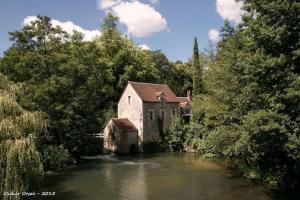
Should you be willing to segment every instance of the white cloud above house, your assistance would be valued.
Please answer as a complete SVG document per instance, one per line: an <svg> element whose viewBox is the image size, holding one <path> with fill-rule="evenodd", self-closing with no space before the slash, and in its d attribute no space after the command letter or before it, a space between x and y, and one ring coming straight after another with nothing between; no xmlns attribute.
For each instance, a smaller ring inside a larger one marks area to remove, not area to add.
<svg viewBox="0 0 300 200"><path fill-rule="evenodd" d="M222 18L222 19L226 20L225 19L232 21L233 21L236 23L240 23L242 20L242 16L244 13L243 9L242 11L243 2L237 2L234 0L216 0L216 5L217 11Z"/></svg>
<svg viewBox="0 0 300 200"><path fill-rule="evenodd" d="M143 50L151 50L151 49L148 45L144 44L140 44L139 47Z"/></svg>
<svg viewBox="0 0 300 200"><path fill-rule="evenodd" d="M98 2L99 8L106 11L110 11L114 14L119 17L120 22L126 26L128 33L134 36L139 37L146 37L154 33L162 31L167 29L167 21L151 4L143 3L138 0L99 0ZM154 3L158 3L158 1L151 1Z"/></svg>
<svg viewBox="0 0 300 200"><path fill-rule="evenodd" d="M211 29L208 34L209 40L214 43L218 43L216 42L220 41L220 35L219 31L215 29Z"/></svg>
<svg viewBox="0 0 300 200"><path fill-rule="evenodd" d="M62 22L58 20L54 19L52 19L51 22L53 26L59 26L65 31L69 34L73 34L74 29L75 30L82 33L84 37L83 38L84 41L91 41L101 35L101 32L98 30L90 30L84 29L81 27L75 24L71 21ZM35 16L26 16L23 21L23 25L29 25L31 22L36 20L38 18Z"/></svg>

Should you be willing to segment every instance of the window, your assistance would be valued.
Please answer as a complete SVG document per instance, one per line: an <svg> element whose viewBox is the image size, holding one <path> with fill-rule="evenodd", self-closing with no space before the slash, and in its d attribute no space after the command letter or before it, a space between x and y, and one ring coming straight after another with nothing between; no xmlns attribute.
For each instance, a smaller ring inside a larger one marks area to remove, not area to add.
<svg viewBox="0 0 300 200"><path fill-rule="evenodd" d="M132 103L131 102L131 96L128 96L128 104Z"/></svg>
<svg viewBox="0 0 300 200"><path fill-rule="evenodd" d="M175 109L172 110L172 115L175 116L177 115L177 110Z"/></svg>
<svg viewBox="0 0 300 200"><path fill-rule="evenodd" d="M164 96L163 98L162 95L159 99L160 101L160 105L163 106L165 102Z"/></svg>
<svg viewBox="0 0 300 200"><path fill-rule="evenodd" d="M160 116L162 120L165 120L165 111L163 110L160 111Z"/></svg>
<svg viewBox="0 0 300 200"><path fill-rule="evenodd" d="M153 119L153 111L148 111L149 119L151 122Z"/></svg>

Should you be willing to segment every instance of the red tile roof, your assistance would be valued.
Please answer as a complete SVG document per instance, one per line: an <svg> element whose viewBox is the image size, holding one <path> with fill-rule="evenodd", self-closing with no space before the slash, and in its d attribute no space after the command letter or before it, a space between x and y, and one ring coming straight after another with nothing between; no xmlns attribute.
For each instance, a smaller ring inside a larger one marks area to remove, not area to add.
<svg viewBox="0 0 300 200"><path fill-rule="evenodd" d="M180 103L181 102L190 102L189 98L187 97L177 97Z"/></svg>
<svg viewBox="0 0 300 200"><path fill-rule="evenodd" d="M128 118L112 118L111 120L113 121L118 128L124 131L138 131L136 127L132 124Z"/></svg>
<svg viewBox="0 0 300 200"><path fill-rule="evenodd" d="M129 82L129 83L134 89L143 101L148 102L159 102L159 97L162 93L165 96L166 102L171 102L178 103L179 101L177 97L171 89L170 89L168 85L162 84L143 83L139 82Z"/></svg>
<svg viewBox="0 0 300 200"><path fill-rule="evenodd" d="M182 102L179 104L181 108L189 108L187 106L191 107L190 102Z"/></svg>

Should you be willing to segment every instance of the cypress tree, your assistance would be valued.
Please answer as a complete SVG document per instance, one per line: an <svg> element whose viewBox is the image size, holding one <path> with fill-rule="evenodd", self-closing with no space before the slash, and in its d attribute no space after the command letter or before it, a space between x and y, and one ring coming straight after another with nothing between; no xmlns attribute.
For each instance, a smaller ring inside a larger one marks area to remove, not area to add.
<svg viewBox="0 0 300 200"><path fill-rule="evenodd" d="M193 110L192 121L197 122L201 122L203 115L203 113L201 107L201 96L200 96L203 92L204 88L203 83L203 71L202 67L200 63L200 60L198 46L197 38L195 36L194 42L193 55L192 62L192 66L193 90Z"/></svg>
<svg viewBox="0 0 300 200"><path fill-rule="evenodd" d="M198 44L196 36L194 40L193 57L193 66L192 64L193 72L193 93L195 96L200 94L203 93L203 72L202 68L200 64L199 55Z"/></svg>

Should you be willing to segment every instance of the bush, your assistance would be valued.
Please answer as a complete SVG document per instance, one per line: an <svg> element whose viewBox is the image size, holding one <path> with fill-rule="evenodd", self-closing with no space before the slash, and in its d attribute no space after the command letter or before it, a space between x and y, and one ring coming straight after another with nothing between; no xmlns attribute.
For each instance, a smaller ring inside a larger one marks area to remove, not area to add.
<svg viewBox="0 0 300 200"><path fill-rule="evenodd" d="M197 123L193 123L185 125L185 129L186 133L184 147L185 151L192 152L198 152L202 154L204 154L206 149L205 141L203 139L205 135L205 131L203 126Z"/></svg>
<svg viewBox="0 0 300 200"><path fill-rule="evenodd" d="M200 153L204 154L206 149L206 145L204 140L203 139L205 135L205 131L204 126L203 126L198 123L191 122L190 124L186 124L181 117L174 118L170 126L164 139L164 146L167 150L174 151L200 152Z"/></svg>
<svg viewBox="0 0 300 200"><path fill-rule="evenodd" d="M186 134L186 127L182 119L183 118L178 117L176 118L174 118L169 128L168 128L166 136L165 135L166 148L171 151L181 151L184 149L184 145Z"/></svg>
<svg viewBox="0 0 300 200"><path fill-rule="evenodd" d="M55 170L63 166L68 162L71 161L71 157L70 154L67 149L65 149L61 144L60 146L54 145L48 145L42 152L43 158L43 162L45 170Z"/></svg>
<svg viewBox="0 0 300 200"><path fill-rule="evenodd" d="M163 152L165 149L165 145L163 141L161 140L151 140L153 141L148 141L144 143L143 148L144 153L150 153Z"/></svg>

